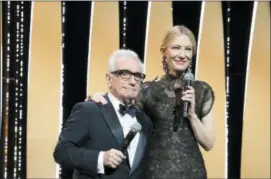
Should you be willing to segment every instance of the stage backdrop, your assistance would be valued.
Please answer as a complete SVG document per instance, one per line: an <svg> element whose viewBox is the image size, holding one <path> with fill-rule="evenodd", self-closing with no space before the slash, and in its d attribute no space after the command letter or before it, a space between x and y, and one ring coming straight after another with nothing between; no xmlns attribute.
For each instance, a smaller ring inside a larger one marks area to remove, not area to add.
<svg viewBox="0 0 271 179"><path fill-rule="evenodd" d="M251 32L250 50L249 62L247 68L246 90L244 107L243 130L242 155L241 166L241 178L270 178L270 47L270 19L270 7L268 2L258 2L256 6L254 4L253 20L252 18L253 28Z"/></svg>
<svg viewBox="0 0 271 179"><path fill-rule="evenodd" d="M62 116L61 105L62 93L62 55L61 44L62 40L61 25L61 2L33 2L30 41L30 59L28 96L27 127L27 178L58 178L57 166L53 158L53 152L61 126ZM269 113L270 107L269 95L270 87L270 11L268 3L259 2L257 7L251 49L249 49L250 56L249 71L247 82L246 101L243 142L242 169L242 177L256 177L269 178L270 159L270 134L270 117ZM216 130L216 144L212 151L203 153L207 168L209 178L225 178L227 171L227 152L226 148L227 142L227 128L225 118L225 76L223 24L221 2L203 2L201 13L200 28L196 72L197 79L206 81L214 88L216 98L214 108L214 115ZM86 95L101 91L107 91L105 80L108 57L113 51L119 48L119 17L118 2L92 2L89 43L88 66ZM165 33L172 25L171 2L150 2L148 9L144 66L148 81L163 74L159 46Z"/></svg>

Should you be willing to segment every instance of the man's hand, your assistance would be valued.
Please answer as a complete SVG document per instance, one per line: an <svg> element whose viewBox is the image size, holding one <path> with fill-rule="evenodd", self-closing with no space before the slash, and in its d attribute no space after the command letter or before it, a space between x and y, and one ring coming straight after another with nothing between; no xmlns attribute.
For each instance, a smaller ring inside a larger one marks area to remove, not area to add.
<svg viewBox="0 0 271 179"><path fill-rule="evenodd" d="M126 158L121 151L115 149L111 149L109 150L104 152L103 161L104 166L110 167L112 168L116 168L123 160L124 159Z"/></svg>

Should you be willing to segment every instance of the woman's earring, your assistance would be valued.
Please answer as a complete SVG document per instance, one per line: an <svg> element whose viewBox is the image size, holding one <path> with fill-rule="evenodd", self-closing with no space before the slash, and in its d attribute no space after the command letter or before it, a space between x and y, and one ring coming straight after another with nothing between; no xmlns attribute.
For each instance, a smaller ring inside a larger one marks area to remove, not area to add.
<svg viewBox="0 0 271 179"><path fill-rule="evenodd" d="M192 61L189 66L187 71L188 73L192 73Z"/></svg>
<svg viewBox="0 0 271 179"><path fill-rule="evenodd" d="M167 65L166 58L167 57L163 56L162 65L163 65L163 69L165 73L168 73L168 66Z"/></svg>

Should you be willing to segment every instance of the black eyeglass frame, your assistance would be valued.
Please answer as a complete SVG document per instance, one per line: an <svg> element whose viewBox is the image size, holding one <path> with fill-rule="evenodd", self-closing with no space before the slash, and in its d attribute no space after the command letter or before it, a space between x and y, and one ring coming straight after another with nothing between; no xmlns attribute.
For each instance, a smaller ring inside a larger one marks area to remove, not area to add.
<svg viewBox="0 0 271 179"><path fill-rule="evenodd" d="M138 72L131 72L130 70L124 69L120 69L122 70L117 70L110 73L116 75L117 75L126 80L129 80L133 75L134 77L134 79L139 82L141 82L145 79L146 75L142 73Z"/></svg>

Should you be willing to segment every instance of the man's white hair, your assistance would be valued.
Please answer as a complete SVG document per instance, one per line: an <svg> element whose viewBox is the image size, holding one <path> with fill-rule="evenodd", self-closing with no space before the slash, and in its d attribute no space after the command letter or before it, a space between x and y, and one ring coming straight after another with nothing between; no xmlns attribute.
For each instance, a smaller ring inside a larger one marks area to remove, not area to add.
<svg viewBox="0 0 271 179"><path fill-rule="evenodd" d="M118 50L115 50L117 51L113 52L109 59L108 66L108 72L110 73L116 70L117 70L117 60L119 59L124 60L132 58L133 59L137 61L140 66L140 72L144 73L143 72L143 64L136 53L134 51L127 49L122 49Z"/></svg>

